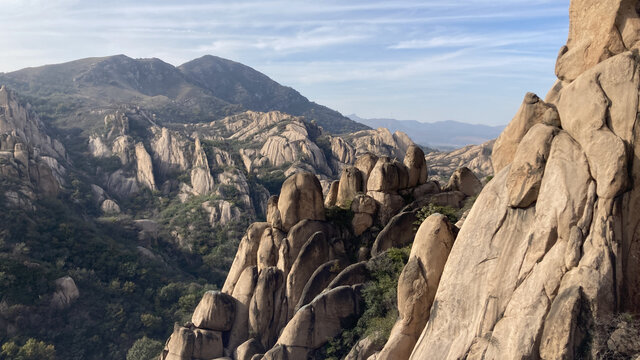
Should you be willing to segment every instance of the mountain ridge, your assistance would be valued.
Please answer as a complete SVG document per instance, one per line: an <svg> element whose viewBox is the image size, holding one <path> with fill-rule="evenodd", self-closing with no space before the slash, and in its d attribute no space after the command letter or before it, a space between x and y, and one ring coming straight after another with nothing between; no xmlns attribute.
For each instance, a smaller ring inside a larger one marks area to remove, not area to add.
<svg viewBox="0 0 640 360"><path fill-rule="evenodd" d="M435 148L439 150L448 151L470 145L478 145L494 139L501 133L505 126L503 125L492 126L480 124L473 124L452 120L447 120L432 122L423 122L415 120L400 120L389 118L362 118L354 114L348 115L348 117L355 121L360 122L373 128L384 127L392 131L398 130L411 134L413 140L417 143L424 146Z"/></svg>

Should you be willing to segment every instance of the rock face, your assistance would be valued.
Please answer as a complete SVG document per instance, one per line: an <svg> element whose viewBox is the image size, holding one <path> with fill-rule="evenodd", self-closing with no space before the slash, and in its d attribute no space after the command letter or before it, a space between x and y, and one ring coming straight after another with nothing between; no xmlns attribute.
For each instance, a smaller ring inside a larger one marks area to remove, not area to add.
<svg viewBox="0 0 640 360"><path fill-rule="evenodd" d="M192 322L195 326L200 328L218 331L226 331L230 330L233 324L235 316L235 300L230 296L221 292L211 291L207 291L204 295L195 310L192 317Z"/></svg>
<svg viewBox="0 0 640 360"><path fill-rule="evenodd" d="M63 309L69 307L75 300L79 298L80 294L78 289L74 281L70 276L66 276L55 280L56 290L51 301L51 305L59 309Z"/></svg>
<svg viewBox="0 0 640 360"><path fill-rule="evenodd" d="M284 182L278 202L278 208L281 215L283 230L288 231L294 225L301 220L305 219L316 220L323 220L325 219L322 189L318 180L313 174L301 172L290 177Z"/></svg>
<svg viewBox="0 0 640 360"><path fill-rule="evenodd" d="M195 360L197 351L220 352L215 335L221 335L224 354L235 354L236 359L302 359L319 355L323 345L343 331L345 326L361 316L363 300L360 294L364 285L372 280L376 264L387 259L379 255L392 247L404 247L411 243L416 233L416 211L434 200L443 203L451 197L460 204L466 195L459 191L441 194L438 184L426 182L426 166L420 149L409 147L407 165L385 157L377 158L368 153L356 161L362 167L343 167L341 179L333 183L334 194L332 201L344 208L327 208L327 222L320 183L316 176L307 172L299 172L292 175L283 183L280 196L272 196L266 202L266 222L252 224L241 241L222 292L207 292L193 314L192 321L170 339L165 355L191 353ZM395 335L398 339L388 349L396 349L399 344L414 344L429 314L421 306L429 308L437 287L440 274L453 240L454 229L442 215L433 215L415 240L416 245L399 290L402 320ZM357 359L374 354L382 349L384 343L371 337L368 342L363 340L351 355ZM365 176L381 190L365 193ZM211 347L197 345L200 332L210 340ZM466 190L467 178L463 173L456 185ZM389 185L385 174L393 174L396 183ZM407 357L410 349L404 349L402 353ZM408 205L405 198L414 200ZM191 351L185 344L193 344Z"/></svg>
<svg viewBox="0 0 640 360"><path fill-rule="evenodd" d="M388 341L377 357L377 359L408 359L429 317L429 312L446 262L450 251L453 246L455 237L453 229L446 217L440 214L434 214L429 217L420 225L413 244L408 262L402 272L398 281L398 308L400 317L392 330Z"/></svg>
<svg viewBox="0 0 640 360"><path fill-rule="evenodd" d="M425 183L427 180L428 171L427 166L425 159L424 153L417 145L412 145L407 149L407 153L404 160L404 165L408 168L409 176L408 183L407 187L414 187Z"/></svg>
<svg viewBox="0 0 640 360"><path fill-rule="evenodd" d="M478 178L474 175L472 171L465 167L464 167L457 170L451 177L444 191L458 191L462 192L465 196L473 196L478 194L482 189L482 185Z"/></svg>
<svg viewBox="0 0 640 360"><path fill-rule="evenodd" d="M441 277L428 322L412 352L411 359L457 359L461 358L506 359L542 358L547 359L602 358L616 346L615 340L595 336L599 323L619 312L640 313L640 277L637 270L640 265L640 237L637 230L640 219L635 209L640 205L638 181L640 176L638 132L638 90L640 86L639 58L630 50L636 45L637 8L635 2L617 1L606 2L571 1L571 23L568 43L559 56L557 70L560 81L548 95L550 104L528 94L519 112L497 141L493 151L496 176L483 190L465 221L452 249Z"/></svg>

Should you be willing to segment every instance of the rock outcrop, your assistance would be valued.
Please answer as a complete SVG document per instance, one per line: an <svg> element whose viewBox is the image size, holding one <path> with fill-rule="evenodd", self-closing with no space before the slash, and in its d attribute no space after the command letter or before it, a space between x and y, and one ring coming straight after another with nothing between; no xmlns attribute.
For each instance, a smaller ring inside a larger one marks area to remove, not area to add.
<svg viewBox="0 0 640 360"><path fill-rule="evenodd" d="M224 353L235 354L236 358L299 359L316 354L329 339L340 334L345 324L358 318L363 310L361 292L363 285L372 280L372 270L388 249L410 246L416 232L416 211L426 204L460 194L459 204L466 196L463 192L441 193L438 185L426 182L426 166L420 149L410 146L406 165L398 161L366 154L355 161L361 167L344 167L340 180L334 182L334 199L328 202L323 200L321 185L316 176L307 172L296 172L283 183L280 195L268 198L266 213L267 222L251 224L241 242L221 293L212 291L205 295L193 314L192 322L179 329L171 338L182 339L199 330L216 331L222 335ZM414 290L428 298L410 301L401 313L406 318L397 336L408 337L414 344L429 312L417 311L419 304L431 302L455 230L442 215L433 215L427 223L427 230L416 238L417 245L412 251L411 267L407 268L407 278L419 273L410 269L426 269L421 274L423 282ZM361 342L361 351L355 348L353 357L382 350L383 342L371 338L369 342ZM181 342L170 340L165 354L180 353ZM466 176L459 177L456 183L466 189ZM377 190L365 192L365 178ZM401 289L412 288L412 280L405 280ZM394 183L389 185L385 174L393 174ZM409 295L400 295L402 304ZM437 246L445 246L447 253ZM403 188L404 198L398 191ZM420 316L407 313L419 312ZM350 212L354 216L348 221Z"/></svg>
<svg viewBox="0 0 640 360"><path fill-rule="evenodd" d="M636 43L637 7L634 2L616 1L605 3L575 0L571 2L571 20L569 41L558 57L557 72L560 82L554 86L544 102L529 93L519 112L495 143L493 162L496 176L483 190L465 221L452 249L441 277L428 322L412 352L411 359L445 359L468 358L501 359L548 359L601 358L617 347L610 337L598 335L602 321L620 312L640 313L640 283L638 274L640 241L636 229L640 220L635 209L638 204L638 141L636 128L638 119L638 90L640 86L640 61L633 50ZM624 356L638 356L635 349Z"/></svg>

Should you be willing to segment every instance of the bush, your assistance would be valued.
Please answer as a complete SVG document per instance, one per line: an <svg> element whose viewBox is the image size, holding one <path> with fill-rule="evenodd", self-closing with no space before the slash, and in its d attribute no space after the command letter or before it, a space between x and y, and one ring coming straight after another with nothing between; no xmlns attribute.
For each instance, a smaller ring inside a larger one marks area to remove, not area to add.
<svg viewBox="0 0 640 360"><path fill-rule="evenodd" d="M132 346L127 353L126 360L152 360L157 358L160 354L163 349L163 344L156 340L150 339L145 336L137 340Z"/></svg>
<svg viewBox="0 0 640 360"><path fill-rule="evenodd" d="M449 206L442 206L431 203L419 210L416 215L417 219L414 223L418 228L426 218L436 213L439 213L447 217L451 223L455 224L459 219L460 216L459 211Z"/></svg>
<svg viewBox="0 0 640 360"><path fill-rule="evenodd" d="M376 341L382 344L386 342L398 317L397 304L397 294L398 278L408 259L411 247L406 247L402 249L391 249L368 262L367 266L373 279L365 284L362 292L364 311L361 317L339 335L332 339L315 354L317 359L335 360L344 358L355 344L364 337L371 336Z"/></svg>
<svg viewBox="0 0 640 360"><path fill-rule="evenodd" d="M2 352L0 353L6 360L56 360L56 355L54 346L32 338L30 338L25 343L22 347L21 347L12 341L2 345Z"/></svg>

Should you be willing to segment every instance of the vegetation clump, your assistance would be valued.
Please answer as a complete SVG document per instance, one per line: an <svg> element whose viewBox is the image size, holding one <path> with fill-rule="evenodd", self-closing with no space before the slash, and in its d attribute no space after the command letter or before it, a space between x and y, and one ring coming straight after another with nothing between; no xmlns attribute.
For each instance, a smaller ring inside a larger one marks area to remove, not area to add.
<svg viewBox="0 0 640 360"><path fill-rule="evenodd" d="M321 359L336 360L344 358L358 341L366 337L372 337L376 342L383 344L387 341L393 326L398 318L397 303L397 294L398 278L409 258L410 246L400 249L392 248L368 262L367 267L370 272L372 279L364 284L362 291L362 305L364 309L362 316L357 320L345 326L346 330L331 340L322 348L316 352L315 359Z"/></svg>

